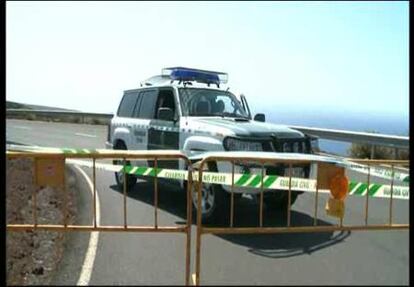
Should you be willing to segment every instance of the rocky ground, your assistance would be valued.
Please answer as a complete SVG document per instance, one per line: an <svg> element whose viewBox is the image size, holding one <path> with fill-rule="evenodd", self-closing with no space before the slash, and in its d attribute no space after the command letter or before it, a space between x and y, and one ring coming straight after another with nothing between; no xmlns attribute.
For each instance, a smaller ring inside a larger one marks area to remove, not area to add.
<svg viewBox="0 0 414 287"><path fill-rule="evenodd" d="M55 269L62 257L66 237L64 232L33 231L14 232L8 231L6 237L7 285L48 285L54 273ZM6 161L6 220L7 224L29 224L33 223L33 192L36 188L33 181L33 161L29 159L15 159ZM37 215L39 224L62 224L64 215L64 203L67 202L68 211L67 216L68 224L73 224L75 221L76 205L75 190L76 185L75 177L72 171L66 168L66 181L67 199L65 202L63 189L45 187L37 191Z"/></svg>

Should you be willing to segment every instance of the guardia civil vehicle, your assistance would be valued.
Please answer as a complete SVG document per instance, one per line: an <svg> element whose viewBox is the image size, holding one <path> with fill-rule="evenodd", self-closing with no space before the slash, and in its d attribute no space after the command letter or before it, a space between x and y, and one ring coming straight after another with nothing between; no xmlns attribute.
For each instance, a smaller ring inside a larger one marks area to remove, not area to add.
<svg viewBox="0 0 414 287"><path fill-rule="evenodd" d="M161 75L152 77L141 83L141 87L125 91L116 113L109 124L106 147L121 150L150 150L165 149L182 151L191 159L196 159L198 155L213 151L255 151L280 152L312 153L313 139L302 133L282 125L265 123L265 114L256 114L253 119L246 99L242 94L239 99L226 86L228 75L224 73L179 67L163 68ZM204 222L214 220L228 209L230 186L204 184L202 190L202 218ZM264 194L265 205L280 207L287 206L288 197L286 192L268 189ZM235 173L257 173L260 169L256 166L236 162ZM221 162L208 165L209 172L231 172L231 165ZM282 164L275 166L266 166L266 174L286 175L288 168ZM163 168L178 169L186 168L181 161L159 161L158 166ZM259 190L247 187L233 188L234 198L239 198L244 194L257 194ZM293 167L293 177L308 177L310 167L305 165ZM136 176L128 175L127 182L129 191L136 183ZM124 173L115 173L117 184L122 188L124 181ZM136 162L131 164L141 166L152 166L152 162ZM292 205L300 192L293 191L291 196ZM193 196L193 210L197 209L197 197ZM180 186L185 187L186 182L180 181Z"/></svg>

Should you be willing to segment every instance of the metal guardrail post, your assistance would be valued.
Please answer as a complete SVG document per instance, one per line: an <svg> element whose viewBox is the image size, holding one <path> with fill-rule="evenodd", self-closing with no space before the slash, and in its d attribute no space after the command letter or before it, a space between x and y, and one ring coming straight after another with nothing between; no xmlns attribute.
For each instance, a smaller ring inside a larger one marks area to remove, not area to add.
<svg viewBox="0 0 414 287"><path fill-rule="evenodd" d="M96 158L93 158L93 221L95 229L97 226L97 222L96 215L97 217L96 210Z"/></svg>

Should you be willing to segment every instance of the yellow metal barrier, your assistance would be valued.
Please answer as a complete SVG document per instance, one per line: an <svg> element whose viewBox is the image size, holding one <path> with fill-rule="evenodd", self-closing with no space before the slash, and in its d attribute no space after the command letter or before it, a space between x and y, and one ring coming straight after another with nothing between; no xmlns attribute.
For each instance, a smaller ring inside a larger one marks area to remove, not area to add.
<svg viewBox="0 0 414 287"><path fill-rule="evenodd" d="M390 165L393 173L395 165L409 166L409 161L397 160L352 160L353 163L359 163L368 165L367 186L367 190L365 200L365 225L343 225L343 217L340 217L338 225L326 226L317 226L317 218L319 194L319 189L330 189L331 195L334 195L332 189L332 179L339 173L344 172L343 168L339 168L331 164L313 160L264 158L225 156L210 156L203 159L198 165L199 174L198 178L201 179L197 184L197 222L196 245L196 254L195 285L200 285L201 255L201 239L203 234L258 234L281 233L318 232L348 231L355 230L395 230L408 229L410 224L392 224L392 207L394 178L391 179L391 191L389 217L389 224L382 224L368 225L368 217L370 174L371 166L381 164ZM231 162L231 167L232 179L230 199L230 219L228 227L207 227L202 225L201 203L201 199L203 172L205 172L209 162ZM259 227L234 227L234 185L235 163L244 164L253 163L261 167L260 203L259 212ZM286 164L289 168L289 182L287 212L287 227L263 227L263 183L265 164L282 164ZM296 226L292 227L290 223L290 215L292 168L296 164L302 165L306 164L310 165L315 164L317 168L313 226Z"/></svg>
<svg viewBox="0 0 414 287"><path fill-rule="evenodd" d="M176 151L112 151L108 150L108 152L91 153L81 154L65 154L53 152L20 152L6 151L7 159L28 158L34 159L35 165L35 180L37 184L59 186L64 184L64 176L61 164L68 158L87 158L93 160L93 225L68 225L66 215L63 224L38 224L37 207L36 196L37 190L33 190L33 224L7 224L7 231L43 230L50 231L66 232L71 231L83 231L90 232L94 231L109 232L137 232L178 233L183 233L186 235L185 256L185 284L189 286L190 270L191 234L192 212L191 196L192 184L192 174L188 171L187 195L186 200L187 216L185 225L167 226L158 226L158 185L157 174L155 171L154 180L154 226L133 226L127 224L127 207L126 203L127 185L127 177L125 176L123 192L123 214L124 224L119 226L111 226L97 225L96 218L96 172L95 163L97 159L124 159L124 168L127 159L144 160L150 160L154 162L154 169L156 170L159 161L166 160L183 160L187 166L191 166L191 162L183 153ZM67 203L65 200L64 211L64 215L67 213ZM64 186L65 198L67 198L67 191ZM39 169L42 171L40 175Z"/></svg>
<svg viewBox="0 0 414 287"><path fill-rule="evenodd" d="M261 157L208 156L196 165L198 169L197 199L197 218L195 284L200 285L201 239L203 234L255 234L344 231L359 230L395 230L408 229L410 224L394 224L392 211L394 176L391 177L391 187L388 224L368 224L369 206L369 192L371 176L371 166L382 164L390 165L392 175L396 165L409 166L409 161L383 160L348 160L353 162L367 165L367 190L365 198L364 213L365 225L343 225L343 216L339 216L338 224L329 226L318 226L318 206L320 190L329 189L336 203L341 202L343 193L341 189L336 187L344 184L344 170L330 163L313 160L297 159L280 159ZM192 205L192 166L190 161L182 152L170 151L109 151L78 154L51 152L18 152L6 151L7 159L22 158L33 158L35 162L35 179L37 183L57 185L64 185L64 176L61 170L65 160L69 158L83 158L92 159L93 177L93 225L73 225L67 224L65 215L63 224L38 224L36 196L36 189L33 193L33 224L7 224L7 231L42 230L67 232L73 231L134 232L184 233L186 237L185 256L185 284L189 286L190 272ZM123 159L125 168L126 159L145 160L150 160L154 162L153 168L157 170L158 162L164 160L183 160L188 168L185 172L188 176L186 204L187 210L186 225L164 226L158 226L158 187L157 172L154 173L154 224L150 226L135 226L127 224L127 177L125 177L123 189L123 225L115 226L108 226L98 225L96 219L96 159ZM228 227L207 227L202 225L201 204L201 191L203 183L203 173L208 162L231 162L230 222ZM258 227L234 227L234 221L235 163L252 164L261 167L259 202ZM289 175L288 199L287 208L287 227L263 227L263 204L265 165L274 165L283 164L288 167ZM292 169L294 165L312 165L317 167L315 191L314 217L313 226L291 226ZM68 206L64 205L64 213L66 214ZM68 193L65 188L65 199Z"/></svg>

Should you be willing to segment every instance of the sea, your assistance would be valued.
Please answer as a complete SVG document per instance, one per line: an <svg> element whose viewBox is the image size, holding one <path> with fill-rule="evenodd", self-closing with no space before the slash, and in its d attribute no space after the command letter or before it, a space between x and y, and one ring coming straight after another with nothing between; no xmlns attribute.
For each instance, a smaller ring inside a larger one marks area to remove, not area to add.
<svg viewBox="0 0 414 287"><path fill-rule="evenodd" d="M290 112L286 111L278 112L265 113L267 122L278 124L333 129L353 131L364 132L375 132L383 134L405 136L409 136L409 117L396 115L369 113L346 113L336 112L338 113L305 111L297 112ZM319 139L319 145L320 149L327 152L343 156L348 156L351 143Z"/></svg>

